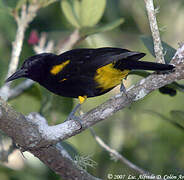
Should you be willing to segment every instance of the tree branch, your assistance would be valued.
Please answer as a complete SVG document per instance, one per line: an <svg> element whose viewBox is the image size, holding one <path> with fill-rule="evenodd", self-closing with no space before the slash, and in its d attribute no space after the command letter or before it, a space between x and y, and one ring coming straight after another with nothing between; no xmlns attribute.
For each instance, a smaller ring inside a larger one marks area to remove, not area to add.
<svg viewBox="0 0 184 180"><path fill-rule="evenodd" d="M35 82L29 79L26 80L22 82L22 83L11 89L9 88L8 92L6 94L6 100L15 98L16 97L23 93L23 92L32 86ZM34 47L34 50L36 54L37 54L45 52L52 52L53 50L54 45L53 41L49 40L47 44L46 41L47 36L46 33L42 33L40 39L37 46L36 44ZM0 93L1 95L1 90Z"/></svg>
<svg viewBox="0 0 184 180"><path fill-rule="evenodd" d="M8 77L16 71L18 65L20 53L21 53L24 36L26 29L30 22L33 20L36 15L36 13L40 7L39 4L34 3L32 4L31 4L27 7L25 4L22 6L20 18L17 11L14 15L14 17L17 23L17 30L15 40L12 44L12 52L7 74L6 78ZM10 86L11 82L8 83L6 83L2 88L1 86L0 93L1 97L6 100L8 99L9 92L10 90Z"/></svg>
<svg viewBox="0 0 184 180"><path fill-rule="evenodd" d="M64 42L61 43L60 41L59 44L57 46L56 50L58 55L59 54L60 54L68 50L72 49L72 47L74 47L81 39L80 34L78 29L77 29L74 31L73 32Z"/></svg>
<svg viewBox="0 0 184 180"><path fill-rule="evenodd" d="M160 63L165 63L163 51L163 49L160 37L159 29L157 24L156 15L155 8L154 10L153 0L144 0L146 5L146 8L149 20L151 30L154 44L154 49L156 57L156 61Z"/></svg>
<svg viewBox="0 0 184 180"><path fill-rule="evenodd" d="M98 136L96 134L92 128L90 128L90 130L92 134L92 135L98 144L105 150L110 153L110 154L113 158L114 160L118 160L131 169L135 172L139 174L141 174L149 176L154 176L155 178L155 180L162 180L161 178L157 178L156 175L153 174L144 170L131 162L126 158L118 152L110 147Z"/></svg>
<svg viewBox="0 0 184 180"><path fill-rule="evenodd" d="M17 31L16 35L15 40L12 44L12 53L10 62L8 70L7 77L8 77L13 74L16 70L18 65L20 53L21 53L23 41L24 39L25 29L26 31L27 27L32 20L33 20L36 15L37 12L40 7L38 4L31 4L27 7L25 3L22 7L22 9L20 17L19 17L17 13L13 15L17 23Z"/></svg>
<svg viewBox="0 0 184 180"><path fill-rule="evenodd" d="M105 143L100 137L96 135L96 134L92 128L90 128L91 133L94 138L99 145L106 151L109 152L112 157L113 155L113 159L118 160L120 161L131 169L140 174L149 174L147 175L151 174L147 172L137 166L131 162L122 155L115 150L110 147L106 144Z"/></svg>
<svg viewBox="0 0 184 180"><path fill-rule="evenodd" d="M79 180L77 179L86 180L101 180L89 174L84 170L77 166L74 162L70 157L63 147L58 143L55 145L53 145L48 147L40 148L36 150L31 150L30 152L40 159L44 163L58 174L62 176L63 179L70 180Z"/></svg>
<svg viewBox="0 0 184 180"><path fill-rule="evenodd" d="M14 98L18 96L23 93L23 92L31 87L35 82L29 79L28 79L24 81L15 87L9 90L9 93L7 95L7 99L9 100Z"/></svg>
<svg viewBox="0 0 184 180"><path fill-rule="evenodd" d="M38 129L35 124L33 124L31 120L30 122L30 117L26 119L22 114L18 113L9 106L6 102L1 99L0 100L0 129L4 129L3 131L14 140L14 142L18 144L23 151L24 151L28 150L42 161L53 170L57 173L61 175L64 179L69 179L73 180L75 179L92 180L96 180L98 179L94 177L89 174L84 170L77 166L68 154L62 147L59 143L51 145L50 144L41 144L46 141L46 139L42 141L42 136L38 130ZM38 116L39 115L33 113L32 116L38 120L41 123L46 120L42 118L44 117ZM35 147L39 144L43 146L39 148ZM12 120L8 122L9 118L10 119ZM49 130L48 128L48 132L49 134ZM14 122L13 124L11 123Z"/></svg>
<svg viewBox="0 0 184 180"><path fill-rule="evenodd" d="M54 42L51 40L48 41L48 43L46 43L47 38L47 34L46 33L42 33L40 39L37 46L36 44L33 48L36 54L42 53L45 52L53 52L54 50Z"/></svg>

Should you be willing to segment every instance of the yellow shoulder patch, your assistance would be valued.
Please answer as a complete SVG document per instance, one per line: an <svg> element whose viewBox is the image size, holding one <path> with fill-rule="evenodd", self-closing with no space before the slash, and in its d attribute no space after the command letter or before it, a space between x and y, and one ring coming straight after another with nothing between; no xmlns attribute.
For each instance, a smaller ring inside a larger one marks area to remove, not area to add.
<svg viewBox="0 0 184 180"><path fill-rule="evenodd" d="M85 103L84 102L87 98L87 96L78 96L79 102L81 104Z"/></svg>
<svg viewBox="0 0 184 180"><path fill-rule="evenodd" d="M55 75L59 73L68 63L69 65L70 60L68 60L60 64L53 66L51 70L50 71L51 74Z"/></svg>

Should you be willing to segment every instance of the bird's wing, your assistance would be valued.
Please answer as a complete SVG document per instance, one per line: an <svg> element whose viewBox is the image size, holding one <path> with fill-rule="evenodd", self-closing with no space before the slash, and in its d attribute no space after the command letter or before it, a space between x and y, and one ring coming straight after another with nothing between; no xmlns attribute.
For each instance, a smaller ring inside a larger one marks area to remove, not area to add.
<svg viewBox="0 0 184 180"><path fill-rule="evenodd" d="M71 61L71 64L67 67L70 68L72 67L70 66L78 66L82 67L79 69L83 70L82 69L94 70L111 63L113 62L117 62L119 60L123 59L134 60L138 60L144 56L146 54L137 52L130 51L126 49L117 48L105 47L107 48L89 49L76 49L68 51L58 56L58 58L62 59L64 58Z"/></svg>

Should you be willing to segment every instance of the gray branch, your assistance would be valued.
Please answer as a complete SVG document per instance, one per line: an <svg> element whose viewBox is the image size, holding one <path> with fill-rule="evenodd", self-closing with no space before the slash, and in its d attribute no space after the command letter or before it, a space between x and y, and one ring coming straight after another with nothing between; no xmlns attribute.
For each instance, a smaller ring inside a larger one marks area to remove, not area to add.
<svg viewBox="0 0 184 180"><path fill-rule="evenodd" d="M58 55L59 54L60 54L64 52L73 48L81 39L81 37L78 29L74 30L72 34L63 42L59 42L59 45L58 43L56 50Z"/></svg>
<svg viewBox="0 0 184 180"><path fill-rule="evenodd" d="M12 52L7 74L6 78L13 74L16 70L18 65L19 59L21 53L24 37L25 32L29 24L35 17L37 12L40 7L39 4L33 3L34 4L29 4L27 7L26 4L23 4L21 11L21 15L19 16L17 11L14 15L14 17L17 23L17 30L15 40L12 44ZM0 94L3 99L7 100L10 92L10 88L11 82L8 83L7 83L2 87L0 89Z"/></svg>
<svg viewBox="0 0 184 180"><path fill-rule="evenodd" d="M14 98L18 96L23 93L23 92L31 87L34 83L35 82L29 79L26 80L22 82L22 83L11 89L10 89L8 94L7 95L7 99L9 100Z"/></svg>
<svg viewBox="0 0 184 180"><path fill-rule="evenodd" d="M148 174L149 176L149 173L137 166L131 162L118 152L114 149L113 149L109 146L98 136L96 134L92 128L90 128L91 133L94 138L99 145L113 157L113 159L118 160L120 161L131 169L140 174Z"/></svg>
<svg viewBox="0 0 184 180"><path fill-rule="evenodd" d="M35 150L31 150L30 152L40 159L44 163L58 174L62 176L63 179L70 180L101 180L89 174L84 170L79 167L75 163L70 157L64 148L58 143L59 144L49 146L49 147L40 148Z"/></svg>
<svg viewBox="0 0 184 180"><path fill-rule="evenodd" d="M160 63L165 63L164 57L162 44L161 42L159 30L156 18L156 12L154 8L153 0L144 0L145 2L147 12L149 21L152 34L154 45L154 49L156 57L156 61Z"/></svg>
<svg viewBox="0 0 184 180"><path fill-rule="evenodd" d="M44 147L42 142L46 142L46 139L42 141L42 135L39 131L37 126L31 121L20 113L17 112L7 104L4 100L0 99L0 129L1 129L9 136L13 139L15 143L19 145L23 152L24 151L28 151L35 155L37 157L49 167L57 173L62 176L63 179L69 179L73 180L77 179L90 180L96 180L98 179L94 177L89 174L84 170L79 167L75 163L68 154L62 147L59 143L54 143L53 145L49 144L44 144ZM40 117L36 116L37 120L42 122L43 121L44 121L43 117ZM42 145L38 147L40 148L36 148L37 145ZM34 116L34 114L31 115Z"/></svg>

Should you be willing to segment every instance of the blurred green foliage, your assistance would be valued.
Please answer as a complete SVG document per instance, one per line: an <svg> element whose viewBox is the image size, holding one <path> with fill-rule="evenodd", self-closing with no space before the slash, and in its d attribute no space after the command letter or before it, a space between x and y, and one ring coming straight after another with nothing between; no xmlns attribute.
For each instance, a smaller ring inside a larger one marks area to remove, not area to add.
<svg viewBox="0 0 184 180"><path fill-rule="evenodd" d="M162 41L163 51L165 54L164 56L165 60L166 63L170 63L170 62L172 58L176 52L176 49L172 48L171 46L166 43ZM141 36L141 39L146 47L147 47L150 53L155 57L153 42L153 38L150 36Z"/></svg>
<svg viewBox="0 0 184 180"><path fill-rule="evenodd" d="M69 22L70 23L76 28L89 27L93 26L97 24L101 18L104 12L106 4L106 0L100 0L102 1L94 0L62 0L61 2L61 6L64 13Z"/></svg>
<svg viewBox="0 0 184 180"><path fill-rule="evenodd" d="M147 171L157 174L184 174L184 151L183 140L184 136L183 129L184 115L183 86L181 80L180 84L175 83L174 89L180 89L176 96L172 97L163 95L157 91L152 93L143 99L134 103L129 107L115 114L107 120L97 124L95 128L96 133L108 144L123 154L126 158ZM148 48L148 50L140 40L140 35L150 35L149 25L147 19L144 5L144 1L130 0L106 0L61 0L41 9L35 19L30 25L25 35L25 39L23 49L20 60L20 65L25 58L34 54L33 47L27 43L31 31L35 29L40 33L45 31L48 35L49 39L53 39L56 43L63 42L75 28L80 29L81 36L89 36L76 47L95 47L112 46L124 48L147 53L145 60L154 61L154 57L149 52L151 46L150 39L147 37L148 42L143 41ZM14 99L9 102L16 110L26 115L31 112L36 111L46 116L50 124L56 124L63 121L76 103L76 101L69 98L57 97L36 84L20 96ZM120 162L112 161L108 153L98 146L88 130L86 131L67 140L68 144L64 146L74 153L90 155L93 154L92 159L97 162L96 168L88 168L88 171L96 176L107 179L107 173L118 174L136 174ZM161 39L171 47L178 48L177 44L183 38L184 24L184 4L182 0L178 1L168 0L160 0L155 2L155 5L160 7L159 12L157 15L159 26L166 31L161 31ZM3 85L6 74L11 53L11 45L16 33L16 24L12 16L10 15L11 9L15 7L18 2L21 3L24 1L0 0L0 60L1 64L0 69L0 85ZM38 161L32 166L30 162L35 158L29 157L24 160L24 166L17 170L10 168L0 167L0 179L7 180L12 180L61 179L56 175L50 170ZM84 112L100 104L115 94L119 92L118 87L107 94L99 97L89 98L82 108ZM125 84L128 87L140 79L136 74L129 76ZM173 53L165 59L169 59L174 54L174 49L166 51ZM22 80L18 80L13 85L19 84ZM144 76L146 75L139 72L139 75Z"/></svg>

